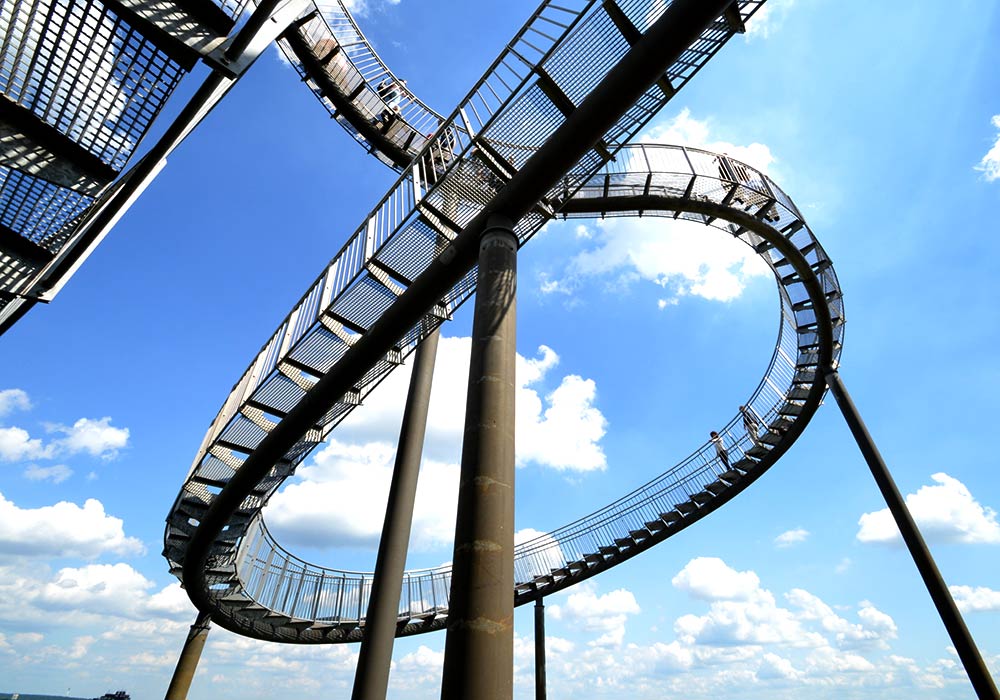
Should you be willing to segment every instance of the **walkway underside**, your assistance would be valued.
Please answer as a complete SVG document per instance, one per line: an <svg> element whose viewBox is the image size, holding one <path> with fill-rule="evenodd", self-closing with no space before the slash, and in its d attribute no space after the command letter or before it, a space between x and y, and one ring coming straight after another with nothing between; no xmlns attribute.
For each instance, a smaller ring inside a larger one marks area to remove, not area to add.
<svg viewBox="0 0 1000 700"><path fill-rule="evenodd" d="M685 219L720 228L753 248L776 273L782 319L777 345L765 376L745 402L761 420L760 431L751 437L738 414L721 431L730 455L731 469L720 464L710 443L639 488L597 512L517 547L515 562L517 605L560 590L608 569L662 541L718 508L753 482L789 449L817 408L826 386L816 370L837 365L843 328L841 293L829 260L790 199L766 175L727 157L694 149L650 145L625 147L607 169L580 182L563 181L563 190L576 193L564 201L550 200L559 213L573 217L644 215ZM184 567L190 541L215 500L268 435L287 423L287 417L344 364L363 363L355 351L404 299L413 275L406 261L440 255L440 240L425 221L428 236L408 236L405 246L387 244L375 249L365 264L374 281L351 288L351 305L326 300L329 270L304 297L234 390L231 413L222 412L168 519L165 553L192 592ZM335 643L361 640L372 574L322 568L303 561L281 548L267 531L259 513L269 497L302 457L360 400L360 387L327 403L324 420L296 442L300 454L275 461L232 511L208 553L203 587L192 596L216 623L247 636L292 643ZM445 627L451 571L440 568L406 573L396 633L407 636ZM438 303L425 303L426 315L408 334L398 329L388 352L367 355L368 363L352 372L373 385L402 360L401 356L475 290L474 271ZM460 209L465 203L454 197L452 206Z"/></svg>

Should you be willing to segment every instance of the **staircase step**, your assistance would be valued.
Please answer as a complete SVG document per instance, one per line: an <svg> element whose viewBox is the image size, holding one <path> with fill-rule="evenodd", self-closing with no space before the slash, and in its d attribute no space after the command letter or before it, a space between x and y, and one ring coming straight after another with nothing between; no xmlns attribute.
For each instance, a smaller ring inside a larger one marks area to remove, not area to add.
<svg viewBox="0 0 1000 700"><path fill-rule="evenodd" d="M742 478L742 474L734 469L730 469L722 474L720 477L730 484L732 484L738 481ZM740 462L750 462L750 460L741 460L734 465L738 470Z"/></svg>
<svg viewBox="0 0 1000 700"><path fill-rule="evenodd" d="M676 508L680 513L686 516L689 515L697 510L697 506L692 502L688 501L689 502L684 502L677 505Z"/></svg>
<svg viewBox="0 0 1000 700"><path fill-rule="evenodd" d="M774 446L778 445L782 440L782 436L771 432L767 432L759 437L761 442L769 445Z"/></svg>
<svg viewBox="0 0 1000 700"><path fill-rule="evenodd" d="M630 538L615 538L615 543L619 548L624 549L629 548L635 545L635 541Z"/></svg>
<svg viewBox="0 0 1000 700"><path fill-rule="evenodd" d="M797 416L801 414L803 408L801 405L789 402L782 405L782 406L778 411L779 415L784 415Z"/></svg>
<svg viewBox="0 0 1000 700"><path fill-rule="evenodd" d="M717 496L726 491L729 487L728 485L723 483L719 481L716 481L711 483L706 486L706 490L710 492L713 496Z"/></svg>
<svg viewBox="0 0 1000 700"><path fill-rule="evenodd" d="M660 515L662 520L669 525L680 520L682 516L675 510Z"/></svg>
<svg viewBox="0 0 1000 700"><path fill-rule="evenodd" d="M662 530L666 528L665 522L659 521L650 521L645 523L646 528L651 532L655 533Z"/></svg>
<svg viewBox="0 0 1000 700"><path fill-rule="evenodd" d="M707 491L701 491L690 496L691 500L701 506L706 504L714 499L714 495Z"/></svg>
<svg viewBox="0 0 1000 700"><path fill-rule="evenodd" d="M734 463L732 466L737 469L745 473L750 471L757 467L758 463L751 459L743 459ZM726 472L727 475L730 472ZM726 481L729 481L728 477Z"/></svg>
<svg viewBox="0 0 1000 700"><path fill-rule="evenodd" d="M638 529L636 530L630 530L629 533L630 537L637 542L639 542L650 537L650 531L643 529Z"/></svg>

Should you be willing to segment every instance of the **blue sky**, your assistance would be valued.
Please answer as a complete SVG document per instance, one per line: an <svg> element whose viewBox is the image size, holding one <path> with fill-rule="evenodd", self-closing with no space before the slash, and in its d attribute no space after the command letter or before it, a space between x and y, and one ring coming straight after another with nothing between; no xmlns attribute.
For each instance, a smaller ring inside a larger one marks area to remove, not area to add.
<svg viewBox="0 0 1000 700"><path fill-rule="evenodd" d="M194 612L159 556L165 516L214 413L254 353L395 177L334 124L274 53L268 54L193 136L52 305L30 313L0 340L0 689L93 696L123 686L139 698L162 694ZM841 373L912 508L994 674L1000 669L1000 478L989 425L1000 391L996 211L1000 199L1000 21L996 2L880 3L771 0L748 36L733 40L647 129L644 139L720 149L765 169L795 200L833 260L843 288L848 320ZM906 550L896 543L873 480L831 399L787 456L753 487L693 528L587 584L548 599L549 697L591 697L969 698L973 695ZM520 253L518 529L549 530L601 506L690 454L753 390L770 357L777 322L775 287L750 257L713 231L623 220L550 225ZM372 566L405 371L382 386L273 500L269 519L282 542L315 562L354 570ZM360 21L388 63L429 104L445 112L455 104L534 7L528 2L455 4L367 0ZM357 647L303 648L260 644L215 628L211 634L191 698L347 695ZM447 562L461 418L471 305L445 327L422 484L434 497L419 500L411 566ZM444 636L439 634L398 641L389 697L437 698ZM525 606L516 616L516 697L532 698L531 611ZM196 82L189 79L172 105L174 111Z"/></svg>

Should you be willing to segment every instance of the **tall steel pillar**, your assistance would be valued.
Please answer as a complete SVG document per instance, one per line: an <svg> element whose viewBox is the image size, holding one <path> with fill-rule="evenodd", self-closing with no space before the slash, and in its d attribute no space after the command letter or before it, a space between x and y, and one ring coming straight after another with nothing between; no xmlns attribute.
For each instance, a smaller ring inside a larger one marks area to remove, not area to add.
<svg viewBox="0 0 1000 700"><path fill-rule="evenodd" d="M186 700L188 692L198 665L211 625L210 616L204 612L199 612L195 622L190 628L165 696L165 700Z"/></svg>
<svg viewBox="0 0 1000 700"><path fill-rule="evenodd" d="M363 639L361 643L352 696L352 700L384 700L386 695L404 571L409 540L435 362L440 331L436 328L415 351L410 383L402 420L394 468L372 584Z"/></svg>
<svg viewBox="0 0 1000 700"><path fill-rule="evenodd" d="M1000 696L975 643L910 513L857 409L837 372L829 371L825 378L868 465L895 521L969 677L979 700L1000 700Z"/></svg>
<svg viewBox="0 0 1000 700"><path fill-rule="evenodd" d="M546 700L547 696L546 685L545 631L544 624L544 606L543 597L536 598L534 610L535 669L535 700Z"/></svg>
<svg viewBox="0 0 1000 700"><path fill-rule="evenodd" d="M454 550L453 568L441 696L443 700L511 700L513 684L514 526L514 472L516 305L516 264L517 242L510 219L495 214L490 217L479 244L478 292L476 296Z"/></svg>

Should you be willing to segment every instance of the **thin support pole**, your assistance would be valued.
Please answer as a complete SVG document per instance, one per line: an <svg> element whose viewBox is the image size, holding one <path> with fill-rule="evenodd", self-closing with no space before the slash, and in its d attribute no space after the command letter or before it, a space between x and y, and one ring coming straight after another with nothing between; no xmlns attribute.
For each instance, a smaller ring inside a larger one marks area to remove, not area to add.
<svg viewBox="0 0 1000 700"><path fill-rule="evenodd" d="M473 325L468 392L459 489L450 601L442 684L441 700L511 700L513 687L513 644L514 570L513 561L516 299L516 264L517 242L510 219L495 215L490 218L480 242L478 284Z"/></svg>
<svg viewBox="0 0 1000 700"><path fill-rule="evenodd" d="M165 696L165 700L186 700L196 670L211 626L211 622L208 613L200 612L190 628Z"/></svg>
<svg viewBox="0 0 1000 700"><path fill-rule="evenodd" d="M437 328L416 348L408 393L403 414L394 468L374 573L352 696L352 700L382 700L386 697L392 652L396 630L403 577L410 534L436 356L440 332Z"/></svg>
<svg viewBox="0 0 1000 700"><path fill-rule="evenodd" d="M546 700L547 696L546 689L546 669L544 615L544 606L543 597L536 598L534 610L535 669L535 700Z"/></svg>
<svg viewBox="0 0 1000 700"><path fill-rule="evenodd" d="M829 371L825 378L866 461L897 525L968 675L979 700L1000 700L1000 696L978 649L910 513L857 409L837 372Z"/></svg>

